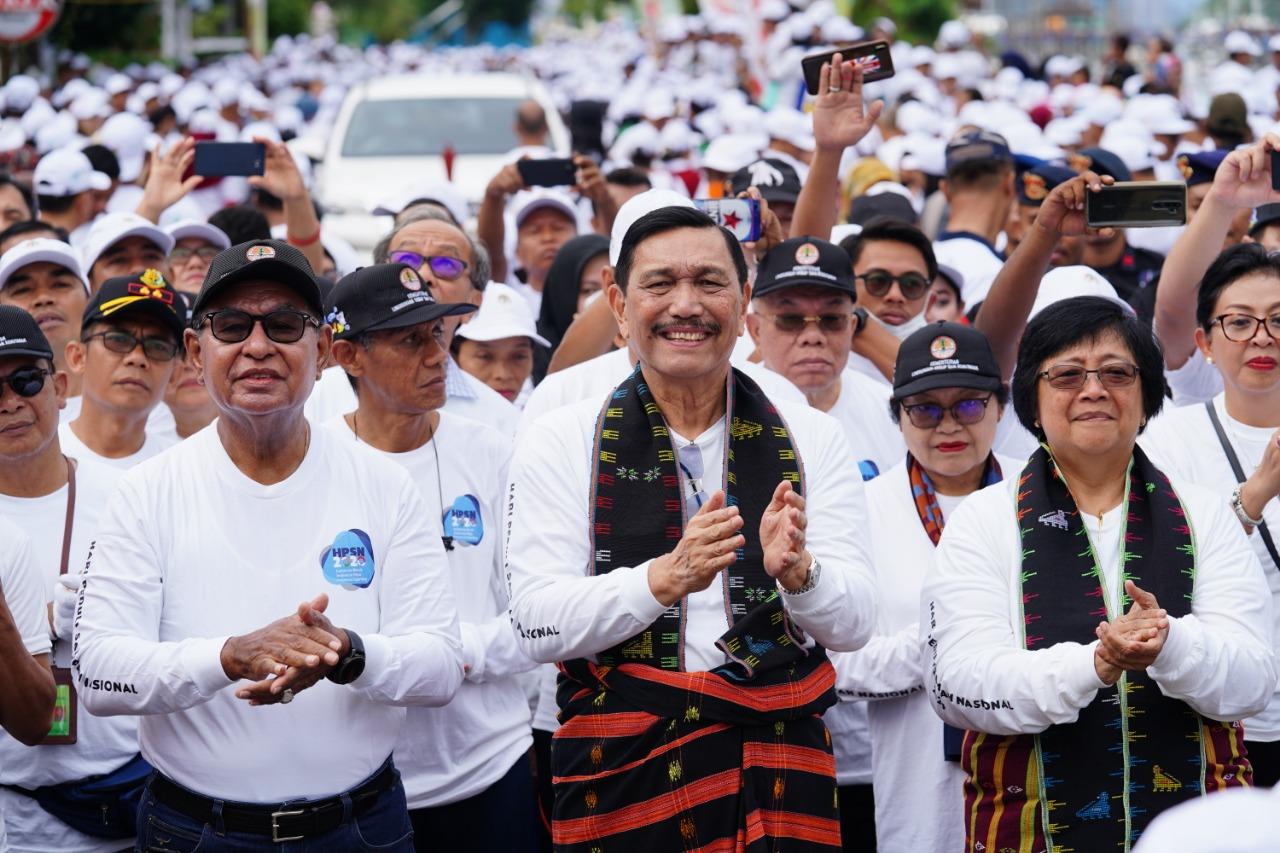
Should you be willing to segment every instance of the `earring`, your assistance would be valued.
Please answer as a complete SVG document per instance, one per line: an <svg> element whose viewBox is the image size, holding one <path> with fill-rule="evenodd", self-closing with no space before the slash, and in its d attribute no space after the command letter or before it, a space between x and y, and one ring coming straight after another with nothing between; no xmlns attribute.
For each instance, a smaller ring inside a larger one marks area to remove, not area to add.
<svg viewBox="0 0 1280 853"><path fill-rule="evenodd" d="M1212 356L1206 356L1205 359L1208 364L1212 365L1214 362L1214 360Z"/></svg>
<svg viewBox="0 0 1280 853"><path fill-rule="evenodd" d="M1033 422L1034 427L1038 429L1041 428L1041 423L1037 420Z"/></svg>

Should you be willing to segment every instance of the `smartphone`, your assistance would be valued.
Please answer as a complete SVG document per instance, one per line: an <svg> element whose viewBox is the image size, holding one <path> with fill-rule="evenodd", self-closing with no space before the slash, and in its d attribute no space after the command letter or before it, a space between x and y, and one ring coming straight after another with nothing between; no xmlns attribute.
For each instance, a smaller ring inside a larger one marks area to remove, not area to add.
<svg viewBox="0 0 1280 853"><path fill-rule="evenodd" d="M1274 191L1280 191L1280 151L1270 151L1271 181L1271 186Z"/></svg>
<svg viewBox="0 0 1280 853"><path fill-rule="evenodd" d="M888 42L881 40L844 46L840 48L804 57L802 61L802 68L808 93L817 96L819 87L821 67L828 64L835 53L841 53L843 61L856 61L862 69L864 83L876 82L893 76L895 72Z"/></svg>
<svg viewBox="0 0 1280 853"><path fill-rule="evenodd" d="M194 173L206 178L211 177L264 175L265 147L263 143L253 142L197 142L195 146Z"/></svg>
<svg viewBox="0 0 1280 853"><path fill-rule="evenodd" d="M1186 185L1179 181L1147 181L1143 182L1119 182L1102 188L1099 192L1086 192L1086 222L1089 227L1164 227L1186 224Z"/></svg>
<svg viewBox="0 0 1280 853"><path fill-rule="evenodd" d="M517 167L526 186L535 187L573 186L577 181L576 176L577 170L572 160L567 158L552 158L548 159L525 159L517 161Z"/></svg>
<svg viewBox="0 0 1280 853"><path fill-rule="evenodd" d="M726 228L741 242L751 242L759 239L762 232L760 206L758 200L747 198L721 198L719 199L698 199L694 201L695 206L707 214L719 225Z"/></svg>

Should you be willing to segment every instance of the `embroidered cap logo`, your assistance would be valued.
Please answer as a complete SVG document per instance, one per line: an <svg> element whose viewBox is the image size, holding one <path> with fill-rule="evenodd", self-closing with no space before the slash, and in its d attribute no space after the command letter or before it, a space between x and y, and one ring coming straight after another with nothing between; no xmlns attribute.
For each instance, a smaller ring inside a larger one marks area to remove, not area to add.
<svg viewBox="0 0 1280 853"><path fill-rule="evenodd" d="M795 255L796 263L805 266L813 266L818 262L820 255L818 248L813 243L805 243L797 248Z"/></svg>
<svg viewBox="0 0 1280 853"><path fill-rule="evenodd" d="M245 256L248 261L254 261L275 258L276 252L273 247L265 245L255 245L246 250Z"/></svg>
<svg viewBox="0 0 1280 853"><path fill-rule="evenodd" d="M941 360L952 358L957 353L957 344L951 337L943 335L936 338L930 343L930 354L934 359Z"/></svg>
<svg viewBox="0 0 1280 853"><path fill-rule="evenodd" d="M404 267L400 272L399 279L405 289L411 291L420 291L422 286L421 280L417 273L408 267Z"/></svg>

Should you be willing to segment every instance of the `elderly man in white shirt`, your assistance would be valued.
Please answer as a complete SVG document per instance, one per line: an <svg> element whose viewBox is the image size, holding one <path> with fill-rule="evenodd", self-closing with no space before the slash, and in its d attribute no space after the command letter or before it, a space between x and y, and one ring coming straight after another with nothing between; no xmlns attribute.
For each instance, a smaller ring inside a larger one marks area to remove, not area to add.
<svg viewBox="0 0 1280 853"><path fill-rule="evenodd" d="M185 343L219 411L218 420L177 447L122 478L91 554L77 614L73 663L83 702L93 714L143 714L139 734L143 754L157 770L143 796L138 822L140 846L188 850L269 850L286 840L303 840L313 849L414 849L404 790L390 757L409 705L444 705L463 680L460 635L442 544L429 521L441 511L432 494L424 499L404 469L365 447L308 425L303 404L330 350L332 331L323 322L320 292L309 264L299 250L279 241L259 240L230 247L215 259L195 304Z"/></svg>
<svg viewBox="0 0 1280 853"><path fill-rule="evenodd" d="M652 211L629 226L607 291L619 324L640 359L638 369L611 394L547 414L524 432L513 460L509 499L508 568L516 633L533 659L561 662L561 723L551 758L557 784L552 834L558 851L585 851L605 840L643 850L713 845L745 832L777 839L801 823L798 850L839 848L840 830L830 738L816 715L832 704L834 676L822 647L852 650L864 644L874 624L874 594L864 548L855 534L865 520L860 481L838 422L807 407L776 404L728 363L751 294L738 241L699 211L673 207ZM657 796L665 805L640 817L626 807Z"/></svg>

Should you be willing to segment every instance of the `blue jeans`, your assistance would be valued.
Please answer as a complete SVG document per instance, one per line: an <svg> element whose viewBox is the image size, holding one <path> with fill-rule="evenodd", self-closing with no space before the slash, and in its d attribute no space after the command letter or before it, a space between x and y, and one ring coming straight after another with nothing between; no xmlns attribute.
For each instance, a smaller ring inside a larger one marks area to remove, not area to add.
<svg viewBox="0 0 1280 853"><path fill-rule="evenodd" d="M143 795L138 816L137 853L256 853L260 851L287 851L291 853L333 853L337 851L362 851L382 853L414 853L413 834L407 809L404 789L398 775L394 786L378 795L376 801L357 817L352 815L333 831L296 841L273 843L269 837L257 834L220 831L216 823L202 823L168 807L154 798L149 784ZM352 807L348 798L345 804L348 810Z"/></svg>

